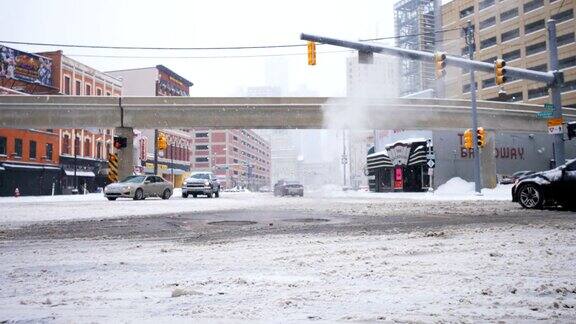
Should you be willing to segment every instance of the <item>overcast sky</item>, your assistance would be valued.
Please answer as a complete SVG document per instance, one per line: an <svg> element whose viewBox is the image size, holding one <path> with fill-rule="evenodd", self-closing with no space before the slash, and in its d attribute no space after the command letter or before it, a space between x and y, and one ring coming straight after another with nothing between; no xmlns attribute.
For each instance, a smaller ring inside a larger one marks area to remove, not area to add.
<svg viewBox="0 0 576 324"><path fill-rule="evenodd" d="M0 40L11 41L95 45L162 47L201 47L288 44L305 43L298 38L301 32L330 36L354 40L363 38L393 36L393 0L340 1L292 0L288 1L238 0L203 1L167 0L160 1L144 0L123 1L117 0L82 1L62 0L28 0L0 11L0 16L3 26L0 30ZM178 51L106 50L65 48L63 53L102 71L152 66L162 63L194 83L190 93L194 96L228 96L237 94L245 87L266 85L267 73L291 92L304 87L318 95L332 96L345 95L345 59L349 53L318 53L317 66L311 67L306 64L306 47L301 48L231 51ZM73 55L145 56L170 56L203 57L247 55L274 55L299 52L303 55L247 58L191 58L181 59L159 58L122 58L82 57ZM6 44L9 46L26 51L44 51L58 48ZM334 47L318 47L319 52L340 50Z"/></svg>

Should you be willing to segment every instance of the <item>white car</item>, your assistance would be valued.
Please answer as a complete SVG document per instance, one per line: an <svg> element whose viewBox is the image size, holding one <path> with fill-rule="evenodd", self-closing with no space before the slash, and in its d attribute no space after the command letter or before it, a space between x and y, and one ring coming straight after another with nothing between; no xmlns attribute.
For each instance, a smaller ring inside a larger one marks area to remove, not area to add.
<svg viewBox="0 0 576 324"><path fill-rule="evenodd" d="M113 201L120 197L123 198L132 198L135 200L142 200L148 197L159 197L163 199L169 199L173 192L173 184L158 176L152 175L135 175L133 176L129 176L117 183L111 183L104 188L104 196L109 200Z"/></svg>

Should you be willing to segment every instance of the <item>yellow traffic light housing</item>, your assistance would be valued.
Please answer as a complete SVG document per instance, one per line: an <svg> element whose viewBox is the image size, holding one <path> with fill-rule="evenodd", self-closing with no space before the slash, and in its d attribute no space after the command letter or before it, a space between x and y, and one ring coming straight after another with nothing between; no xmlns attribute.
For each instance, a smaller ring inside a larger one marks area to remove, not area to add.
<svg viewBox="0 0 576 324"><path fill-rule="evenodd" d="M478 129L477 127L477 133L478 147L483 148L486 144L486 138L485 131L483 127L479 127Z"/></svg>
<svg viewBox="0 0 576 324"><path fill-rule="evenodd" d="M464 147L467 149L472 149L473 147L473 136L472 131L471 129L467 129L464 133Z"/></svg>
<svg viewBox="0 0 576 324"><path fill-rule="evenodd" d="M167 148L167 140L165 134L161 133L159 133L158 136L157 144L157 148L160 150L163 150Z"/></svg>
<svg viewBox="0 0 576 324"><path fill-rule="evenodd" d="M434 57L435 61L435 69L436 79L439 79L443 78L446 74L445 67L446 69L446 53L442 52L436 52Z"/></svg>
<svg viewBox="0 0 576 324"><path fill-rule="evenodd" d="M307 42L308 54L308 65L316 65L316 47L314 42L310 41Z"/></svg>
<svg viewBox="0 0 576 324"><path fill-rule="evenodd" d="M506 76L506 68L505 70L506 63L505 61L501 59L497 59L494 63L495 69L495 75L496 85L500 85L504 84L507 80Z"/></svg>

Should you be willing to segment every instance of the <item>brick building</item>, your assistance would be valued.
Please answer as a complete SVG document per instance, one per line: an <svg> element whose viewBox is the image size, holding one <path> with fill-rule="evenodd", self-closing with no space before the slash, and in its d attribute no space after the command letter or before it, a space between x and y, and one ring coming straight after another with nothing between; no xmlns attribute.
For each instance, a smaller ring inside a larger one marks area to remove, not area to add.
<svg viewBox="0 0 576 324"><path fill-rule="evenodd" d="M89 128L87 129L61 129L57 130L60 140L58 151L60 158L60 164L64 170L65 176L62 183L64 193L69 193L76 189L86 188L89 192L94 192L99 187L103 187L106 183L108 153L113 153L113 143L114 129L99 129ZM120 96L122 92L122 83L119 79L81 63L64 55L62 51L40 53L52 60L52 84L62 95L85 96Z"/></svg>
<svg viewBox="0 0 576 324"><path fill-rule="evenodd" d="M8 196L13 195L16 189L23 195L34 195L51 194L54 187L54 194L60 193L60 183L63 173L59 165L59 158L57 151L59 143L57 131L51 130L21 129L0 129L0 196ZM53 86L51 75L52 60L47 57L20 51L0 45L0 95L58 94L58 89Z"/></svg>
<svg viewBox="0 0 576 324"><path fill-rule="evenodd" d="M230 188L239 186L255 190L263 186L270 186L271 168L271 153L270 144L252 130L222 130L192 129L191 132L194 136L194 143L191 170L196 171L213 171L217 176L223 188Z"/></svg>
<svg viewBox="0 0 576 324"><path fill-rule="evenodd" d="M518 67L541 71L549 70L548 46L546 24L547 20L551 18L556 20L557 28L559 63L566 79L562 90L562 102L564 106L576 107L576 45L575 41L576 25L574 14L576 7L576 0L508 0L504 1L488 0L453 0L443 6L443 30L458 29L443 33L445 50L452 55L465 55L466 49L463 29L470 19L474 28L476 48L475 59L491 63L498 58L504 59L508 66ZM479 100L522 101L533 104L542 104L550 101L547 87L543 84L532 81L509 78L501 89L496 85L493 73L477 73L476 80ZM455 68L448 68L446 90L446 96L450 98L469 98L470 94L469 72ZM499 90L506 90L506 95L499 95Z"/></svg>
<svg viewBox="0 0 576 324"><path fill-rule="evenodd" d="M194 84L163 65L151 67L106 72L109 74L122 80L123 84L123 95L128 96L189 96L189 89ZM159 129L158 132L165 135L168 141L168 148L158 152L158 173L164 178L173 182L175 186L180 186L186 175L190 171L191 153L193 146L193 138L188 130ZM134 140L138 158L135 164L136 171L149 173L154 171L154 144L155 130L135 130L136 135Z"/></svg>

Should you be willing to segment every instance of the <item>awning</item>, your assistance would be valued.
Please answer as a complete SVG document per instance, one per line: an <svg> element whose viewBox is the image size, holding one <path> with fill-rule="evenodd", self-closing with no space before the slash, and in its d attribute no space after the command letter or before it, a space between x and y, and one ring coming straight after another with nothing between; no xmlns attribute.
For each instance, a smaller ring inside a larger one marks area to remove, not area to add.
<svg viewBox="0 0 576 324"><path fill-rule="evenodd" d="M17 169L39 170L41 170L60 171L60 167L50 166L37 165L23 164L18 164L4 163L3 162L2 167L6 168Z"/></svg>
<svg viewBox="0 0 576 324"><path fill-rule="evenodd" d="M95 177L95 176L94 172L88 171L81 171L77 170L76 172L76 176L79 177ZM74 176L74 170L65 170L66 175L69 176Z"/></svg>

